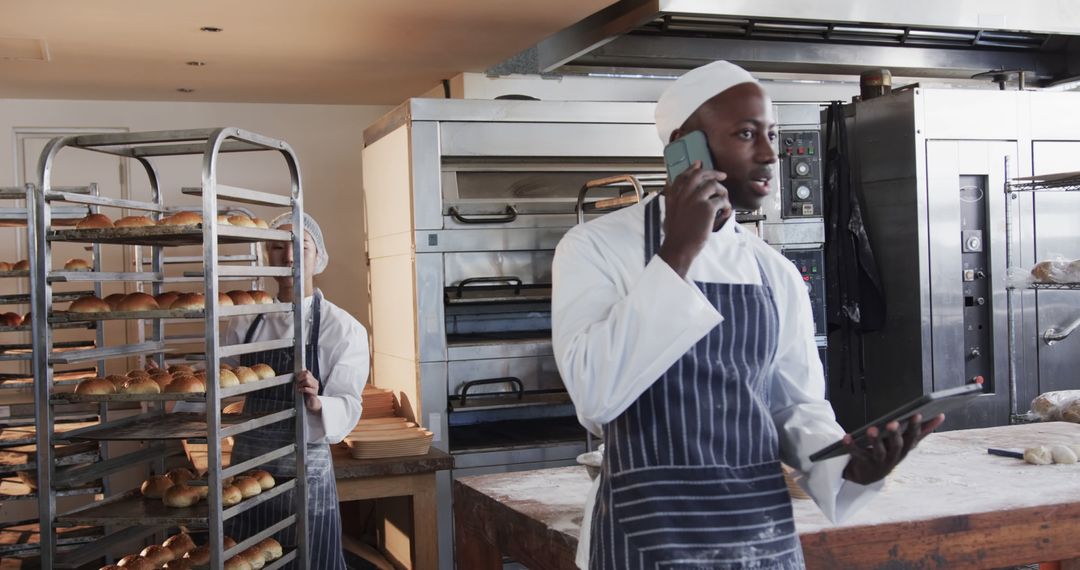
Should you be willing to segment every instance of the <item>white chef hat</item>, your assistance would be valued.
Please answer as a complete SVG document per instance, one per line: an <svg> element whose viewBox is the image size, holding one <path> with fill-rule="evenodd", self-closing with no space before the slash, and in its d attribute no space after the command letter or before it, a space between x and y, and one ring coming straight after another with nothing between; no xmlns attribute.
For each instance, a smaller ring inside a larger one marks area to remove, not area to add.
<svg viewBox="0 0 1080 570"><path fill-rule="evenodd" d="M317 249L317 255L313 275L321 274L326 268L329 261L329 257L321 228L312 216L305 212L304 215L304 230L312 237ZM285 225L292 224L292 212L286 212L274 218L270 225L271 229L276 229Z"/></svg>
<svg viewBox="0 0 1080 570"><path fill-rule="evenodd" d="M689 117L705 102L731 87L744 83L757 83L756 79L745 70L727 61L720 60L688 71L667 88L661 96L655 110L655 118L658 134L664 146L669 143L672 132L682 126Z"/></svg>

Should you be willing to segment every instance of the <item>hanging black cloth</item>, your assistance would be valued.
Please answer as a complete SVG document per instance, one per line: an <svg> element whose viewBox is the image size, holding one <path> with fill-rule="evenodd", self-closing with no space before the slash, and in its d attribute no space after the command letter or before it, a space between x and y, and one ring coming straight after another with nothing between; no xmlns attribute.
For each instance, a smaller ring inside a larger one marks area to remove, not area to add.
<svg viewBox="0 0 1080 570"><path fill-rule="evenodd" d="M825 251L827 320L830 346L829 387L833 394L842 389L852 394L865 392L863 371L861 334L881 330L886 318L886 302L878 268L864 224L859 198L851 179L851 163L843 104L834 101L827 110L824 192L826 244Z"/></svg>

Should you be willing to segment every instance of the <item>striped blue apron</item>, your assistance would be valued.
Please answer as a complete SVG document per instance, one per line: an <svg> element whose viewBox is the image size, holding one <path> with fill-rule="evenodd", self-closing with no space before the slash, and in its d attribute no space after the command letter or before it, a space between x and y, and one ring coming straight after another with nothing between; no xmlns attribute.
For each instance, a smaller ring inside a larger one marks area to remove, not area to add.
<svg viewBox="0 0 1080 570"><path fill-rule="evenodd" d="M309 559L311 570L345 570L341 539L341 523L332 458L328 444L308 444L306 465L308 504ZM293 514L293 491L289 491L226 521L226 534L241 540ZM295 442L295 419L276 423L236 436L231 462L235 464ZM267 413L293 408L295 404L295 384L289 383L269 389L254 392L247 396L244 405L244 412ZM245 367L264 362L280 373L294 369L294 355L292 347L253 353L240 358ZM306 360L314 377L320 378L318 347L321 319L321 292L315 291L313 303L313 318L306 350ZM287 455L262 466L277 478L295 477L295 456ZM276 539L286 547L297 544L295 526L290 526L275 535ZM244 343L251 342L263 318L260 314L246 332ZM319 395L324 390L320 382Z"/></svg>
<svg viewBox="0 0 1080 570"><path fill-rule="evenodd" d="M778 436L769 410L770 370L777 350L779 317L768 280L758 261L762 285L697 282L697 286L726 319L704 337L616 419L604 427L606 450L591 532L590 568L604 570L661 569L670 570L785 570L806 568L795 531L792 507L780 466ZM657 197L645 207L645 263L660 250L661 214Z"/></svg>

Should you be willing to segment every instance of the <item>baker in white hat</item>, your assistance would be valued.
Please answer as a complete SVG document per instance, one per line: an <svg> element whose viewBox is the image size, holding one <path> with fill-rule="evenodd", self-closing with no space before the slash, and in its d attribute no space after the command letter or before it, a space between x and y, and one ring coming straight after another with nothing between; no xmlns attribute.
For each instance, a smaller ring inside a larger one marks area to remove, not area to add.
<svg viewBox="0 0 1080 570"><path fill-rule="evenodd" d="M662 194L571 229L557 247L553 268L553 344L558 367L583 426L602 437L607 451L585 511L577 561L582 569L797 569L805 566L780 461L802 472L800 482L829 518L840 521L871 498L884 477L921 438L938 426L943 418L914 422L902 433L894 422L882 434L874 430L868 447L855 446L837 423L824 394L824 377L815 342L810 300L800 275L788 260L733 220L733 210L754 211L768 194L776 163L776 127L770 98L749 72L722 60L686 73L663 94L656 107L657 132L665 145L696 130L705 134L714 169L695 164L668 184ZM807 456L844 437L850 455L814 463Z"/></svg>

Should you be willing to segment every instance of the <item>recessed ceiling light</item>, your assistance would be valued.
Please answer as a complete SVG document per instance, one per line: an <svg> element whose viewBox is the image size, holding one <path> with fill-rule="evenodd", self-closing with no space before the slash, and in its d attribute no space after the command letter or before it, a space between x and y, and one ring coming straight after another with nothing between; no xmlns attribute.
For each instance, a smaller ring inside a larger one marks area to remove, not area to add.
<svg viewBox="0 0 1080 570"><path fill-rule="evenodd" d="M209 26L205 26L200 28L201 31L215 33L223 31L223 29L219 27Z"/></svg>
<svg viewBox="0 0 1080 570"><path fill-rule="evenodd" d="M206 66L206 62L193 60L192 61L188 61L187 60L186 65L196 67Z"/></svg>
<svg viewBox="0 0 1080 570"><path fill-rule="evenodd" d="M191 93L195 91L193 90L195 89L182 87L183 88L177 88L176 91L183 93Z"/></svg>

